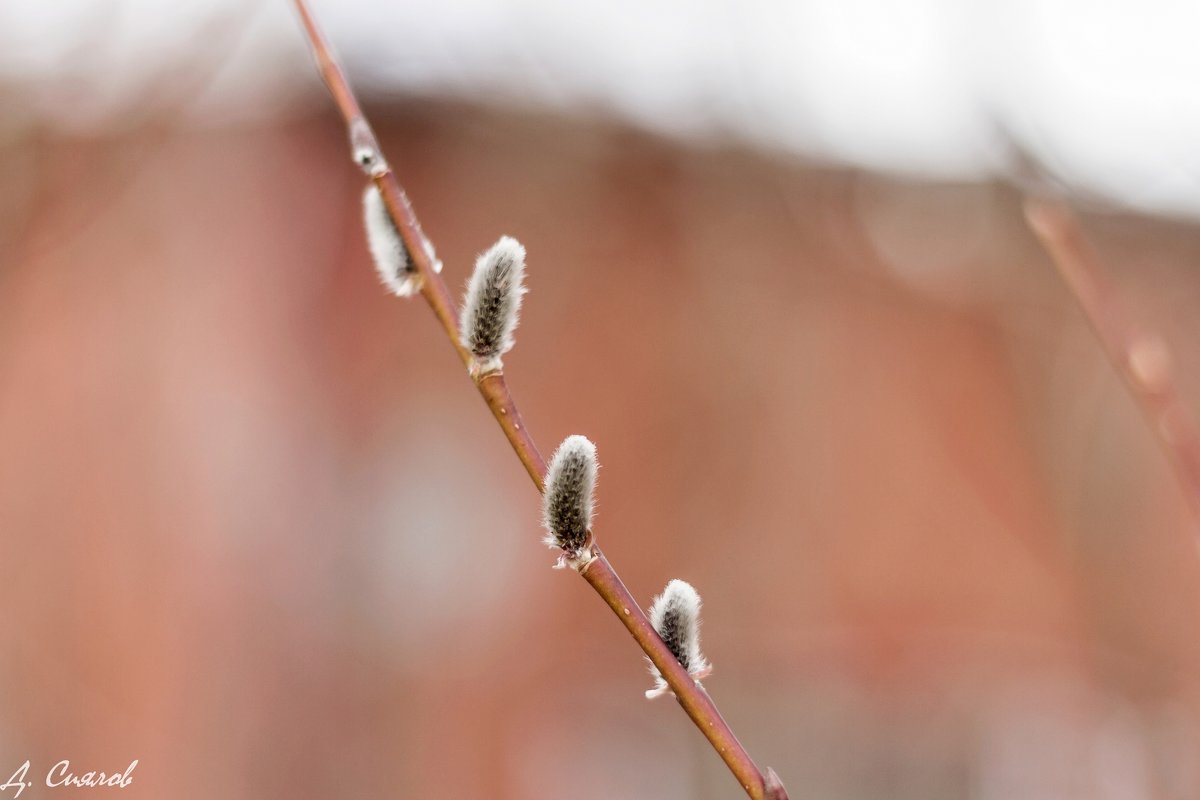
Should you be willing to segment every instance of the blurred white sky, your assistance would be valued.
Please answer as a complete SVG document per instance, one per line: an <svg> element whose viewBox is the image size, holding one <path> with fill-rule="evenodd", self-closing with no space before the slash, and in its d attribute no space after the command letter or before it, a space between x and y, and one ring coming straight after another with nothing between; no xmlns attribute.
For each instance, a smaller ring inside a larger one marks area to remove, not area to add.
<svg viewBox="0 0 1200 800"><path fill-rule="evenodd" d="M967 180L1008 170L1003 130L1072 186L1147 210L1200 217L1200 46L1200 1L1008 0L674 0L592 3L528 0L421 3L404 0L311 0L360 86L585 113L610 112L652 130L689 137L728 136L787 152L883 170ZM10 96L0 114L0 133L38 122L91 132L135 123L149 84L172 71L212 59L187 103L197 120L220 123L260 119L317 99L314 73L288 0L6 0L0 4L0 84Z"/></svg>

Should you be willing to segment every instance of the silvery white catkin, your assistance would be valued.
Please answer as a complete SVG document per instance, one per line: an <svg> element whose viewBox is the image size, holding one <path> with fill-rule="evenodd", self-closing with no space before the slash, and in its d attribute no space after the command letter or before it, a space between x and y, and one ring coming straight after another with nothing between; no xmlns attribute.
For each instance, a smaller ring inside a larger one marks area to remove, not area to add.
<svg viewBox="0 0 1200 800"><path fill-rule="evenodd" d="M570 565L578 568L590 560L589 537L594 507L594 495L598 465L595 445L583 435L572 435L561 443L552 457L547 473L543 498L543 521L548 533L544 540L548 546L560 548L563 552L558 566Z"/></svg>
<svg viewBox="0 0 1200 800"><path fill-rule="evenodd" d="M698 680L711 673L711 667L704 657L700 649L699 631L701 600L695 589L684 581L676 579L669 582L661 595L655 598L649 613L651 623L668 648L693 679ZM671 691L657 668L651 663L650 671L656 682L655 687L645 693L649 699Z"/></svg>
<svg viewBox="0 0 1200 800"><path fill-rule="evenodd" d="M461 342L474 355L476 372L483 373L499 369L502 365L501 356L514 346L513 334L517 325L524 288L525 248L512 237L505 236L477 259L475 269L469 282L460 318Z"/></svg>
<svg viewBox="0 0 1200 800"><path fill-rule="evenodd" d="M364 220L369 249L381 280L392 293L401 297L412 296L419 288L419 275L396 227L388 213L380 193L374 184L369 184L363 195Z"/></svg>

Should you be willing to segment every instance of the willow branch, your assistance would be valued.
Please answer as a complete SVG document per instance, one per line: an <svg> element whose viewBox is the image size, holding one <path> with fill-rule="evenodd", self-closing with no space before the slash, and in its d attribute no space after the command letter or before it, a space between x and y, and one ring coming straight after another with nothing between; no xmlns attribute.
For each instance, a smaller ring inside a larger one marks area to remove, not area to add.
<svg viewBox="0 0 1200 800"><path fill-rule="evenodd" d="M1200 436L1190 414L1182 401L1173 374L1171 353L1164 340L1156 333L1131 321L1101 266L1099 258L1086 237L1076 216L1067 205L1056 201L1030 198L1025 201L1025 211L1028 222L1049 254L1067 286L1082 310L1107 356L1143 414L1168 460L1192 515L1193 535L1200 533Z"/></svg>
<svg viewBox="0 0 1200 800"><path fill-rule="evenodd" d="M472 356L461 342L452 297L440 273L441 266L431 242L422 229L409 200L384 156L373 131L334 53L305 0L295 0L295 5L304 25L319 71L346 125L353 160L374 182L420 276L421 292L465 367L470 368ZM541 491L545 462L527 431L501 373L491 373L474 378L477 388L496 418L513 448Z"/></svg>
<svg viewBox="0 0 1200 800"><path fill-rule="evenodd" d="M440 274L440 265L430 240L423 232L410 203L385 158L338 61L305 0L293 0L309 40L320 73L346 125L353 159L375 184L421 279L421 292L474 381L477 388L540 493L545 489L546 464L524 423L502 372L472 373L472 355L462 343L451 296ZM772 769L762 774L720 713L709 695L687 672L664 643L606 558L596 549L596 558L580 573L611 608L667 682L683 709L705 736L752 800L787 800L787 793Z"/></svg>
<svg viewBox="0 0 1200 800"><path fill-rule="evenodd" d="M592 546L595 557L580 573L610 607L660 672L673 691L679 704L706 737L750 797L786 800L786 794L766 795L766 780L722 716L709 695L692 677L665 645L647 617L599 548Z"/></svg>

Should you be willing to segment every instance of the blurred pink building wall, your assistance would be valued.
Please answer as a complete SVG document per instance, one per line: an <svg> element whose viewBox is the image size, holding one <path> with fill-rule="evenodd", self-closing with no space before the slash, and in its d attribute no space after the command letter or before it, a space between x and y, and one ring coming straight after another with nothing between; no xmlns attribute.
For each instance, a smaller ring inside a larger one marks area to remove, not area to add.
<svg viewBox="0 0 1200 800"><path fill-rule="evenodd" d="M782 774L793 796L1175 798L1200 796L1197 684L1200 571L1182 502L1159 452L1043 254L1022 226L1013 192L995 185L925 185L721 148L687 149L600 122L498 115L470 108L414 103L377 111L392 159L457 288L479 252L504 233L527 245L530 293L507 373L542 449L577 431L597 441L602 465L597 534L633 592L648 601L673 576L694 582L706 600L705 647L717 670L707 685L753 754ZM367 259L357 207L362 184L331 115L233 132L185 132L164 123L99 141L37 136L10 144L0 160L0 528L5 546L0 774L24 761L118 771L140 759L128 797L250 797L732 798L738 790L674 704L640 699L649 681L636 648L586 588L539 543L539 501L424 305L385 296ZM1136 315L1159 327L1175 349L1188 398L1200 397L1195 226L1093 215L1087 223Z"/></svg>

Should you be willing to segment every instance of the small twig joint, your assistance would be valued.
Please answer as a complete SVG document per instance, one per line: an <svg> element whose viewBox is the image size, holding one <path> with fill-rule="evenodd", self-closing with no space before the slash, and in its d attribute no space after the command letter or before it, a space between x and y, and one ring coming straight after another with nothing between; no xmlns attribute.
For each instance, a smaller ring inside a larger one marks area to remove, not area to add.
<svg viewBox="0 0 1200 800"><path fill-rule="evenodd" d="M1066 285L1086 317L1099 343L1149 424L1150 429L1172 468L1192 516L1191 534L1195 545L1200 546L1200 430L1182 397L1173 374L1170 348L1158 334L1132 321L1116 288L1106 274L1099 256L1089 241L1077 216L1066 203L1046 198L1028 197L1025 201L1025 214L1030 226L1050 256Z"/></svg>

